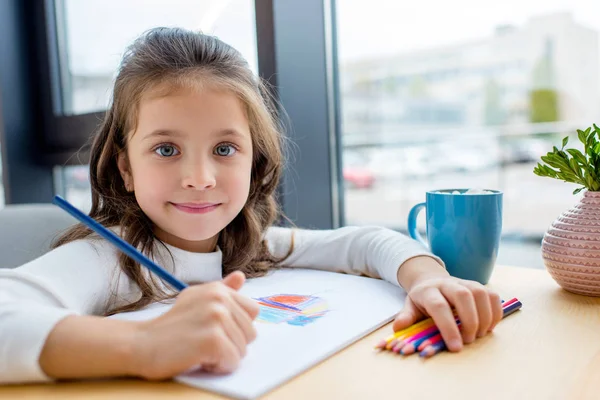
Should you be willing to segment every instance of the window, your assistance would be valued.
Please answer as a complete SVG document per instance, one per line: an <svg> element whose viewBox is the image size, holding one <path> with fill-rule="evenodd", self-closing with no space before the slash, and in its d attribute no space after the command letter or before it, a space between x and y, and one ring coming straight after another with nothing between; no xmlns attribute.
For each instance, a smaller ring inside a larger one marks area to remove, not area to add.
<svg viewBox="0 0 600 400"><path fill-rule="evenodd" d="M88 212L91 208L91 190L89 180L89 167L86 165L73 165L75 166L55 167L54 172L55 191L63 196L67 200L81 210Z"/></svg>
<svg viewBox="0 0 600 400"><path fill-rule="evenodd" d="M241 52L256 72L257 68L254 0L57 0L57 26L60 60L62 95L63 102L62 107L64 114L78 114L107 109L111 85L124 50L135 38L148 29L159 26L176 26L216 35Z"/></svg>
<svg viewBox="0 0 600 400"><path fill-rule="evenodd" d="M532 171L538 159L567 135L577 142L576 129L584 129L600 121L600 32L597 21L600 16L600 3L586 0L513 0L497 3L493 7L471 0L448 2L426 0L415 3L384 1L343 0L337 2L337 36L340 84L342 161L345 190L345 219L347 224L381 224L403 230L410 207L425 200L425 192L432 189L473 187L499 189L504 192L504 235L540 239L551 222L578 200L571 194L575 187L556 180L535 176Z"/></svg>
<svg viewBox="0 0 600 400"><path fill-rule="evenodd" d="M159 26L175 26L196 30L215 35L241 52L253 70L257 72L256 37L254 0L56 0L56 27L59 57L61 110L64 115L80 114L105 110L109 102L111 88L123 51L135 38L148 29ZM55 167L55 187L69 200L85 209L91 206L87 167L83 166ZM86 136L93 132L85 132Z"/></svg>

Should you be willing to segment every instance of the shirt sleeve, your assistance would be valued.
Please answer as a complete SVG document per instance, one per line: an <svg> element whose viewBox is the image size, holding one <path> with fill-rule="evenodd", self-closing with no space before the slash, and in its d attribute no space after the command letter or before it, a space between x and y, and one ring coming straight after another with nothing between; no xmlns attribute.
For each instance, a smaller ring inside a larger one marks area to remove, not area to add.
<svg viewBox="0 0 600 400"><path fill-rule="evenodd" d="M270 251L276 257L284 257L288 252L293 241L293 250L289 257L280 264L285 267L297 267L310 268L366 276L383 279L398 286L397 273L401 265L410 258L424 255L432 257L444 267L443 261L418 242L398 232L383 227L373 226L351 226L330 230L308 230L291 228L273 227L269 228L265 236Z"/></svg>
<svg viewBox="0 0 600 400"><path fill-rule="evenodd" d="M116 259L114 253L105 248L106 244L93 242L86 240L78 240L59 247L34 260L15 269L0 269L0 383L14 383L50 380L39 367L39 356L48 336L56 324L66 316L74 314L103 314L108 300L110 283L115 271Z"/></svg>

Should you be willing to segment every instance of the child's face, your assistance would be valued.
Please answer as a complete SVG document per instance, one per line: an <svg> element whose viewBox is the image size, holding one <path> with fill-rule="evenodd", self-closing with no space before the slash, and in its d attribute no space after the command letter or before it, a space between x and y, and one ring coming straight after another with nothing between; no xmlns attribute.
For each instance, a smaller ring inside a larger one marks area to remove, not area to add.
<svg viewBox="0 0 600 400"><path fill-rule="evenodd" d="M227 92L205 89L201 91L185 91L166 96L143 98L140 103L137 128L129 137L127 157L120 156L119 165L125 184L134 190L136 199L143 211L155 223L155 233L159 239L185 250L203 252L214 251L218 233L238 215L248 198L252 163L252 144L249 126L242 104L235 95Z"/></svg>

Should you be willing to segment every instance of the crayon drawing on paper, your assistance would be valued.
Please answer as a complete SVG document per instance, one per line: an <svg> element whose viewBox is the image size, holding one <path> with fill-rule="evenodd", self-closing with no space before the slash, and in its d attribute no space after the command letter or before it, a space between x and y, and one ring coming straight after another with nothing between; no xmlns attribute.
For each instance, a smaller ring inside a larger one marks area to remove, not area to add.
<svg viewBox="0 0 600 400"><path fill-rule="evenodd" d="M260 312L257 318L258 322L277 324L284 323L295 326L305 326L324 316L329 311L327 303L325 300L319 297L308 295L286 294L279 294L266 297L254 298L258 301L260 308Z"/></svg>

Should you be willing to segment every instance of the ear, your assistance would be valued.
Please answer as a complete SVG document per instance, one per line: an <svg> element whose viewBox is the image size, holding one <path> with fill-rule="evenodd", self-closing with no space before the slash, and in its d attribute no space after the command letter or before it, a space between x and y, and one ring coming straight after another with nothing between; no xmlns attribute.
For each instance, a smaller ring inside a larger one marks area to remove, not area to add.
<svg viewBox="0 0 600 400"><path fill-rule="evenodd" d="M117 165L125 187L128 192L133 191L133 178L130 169L130 167L126 152L127 151L121 151L118 155L117 161Z"/></svg>

